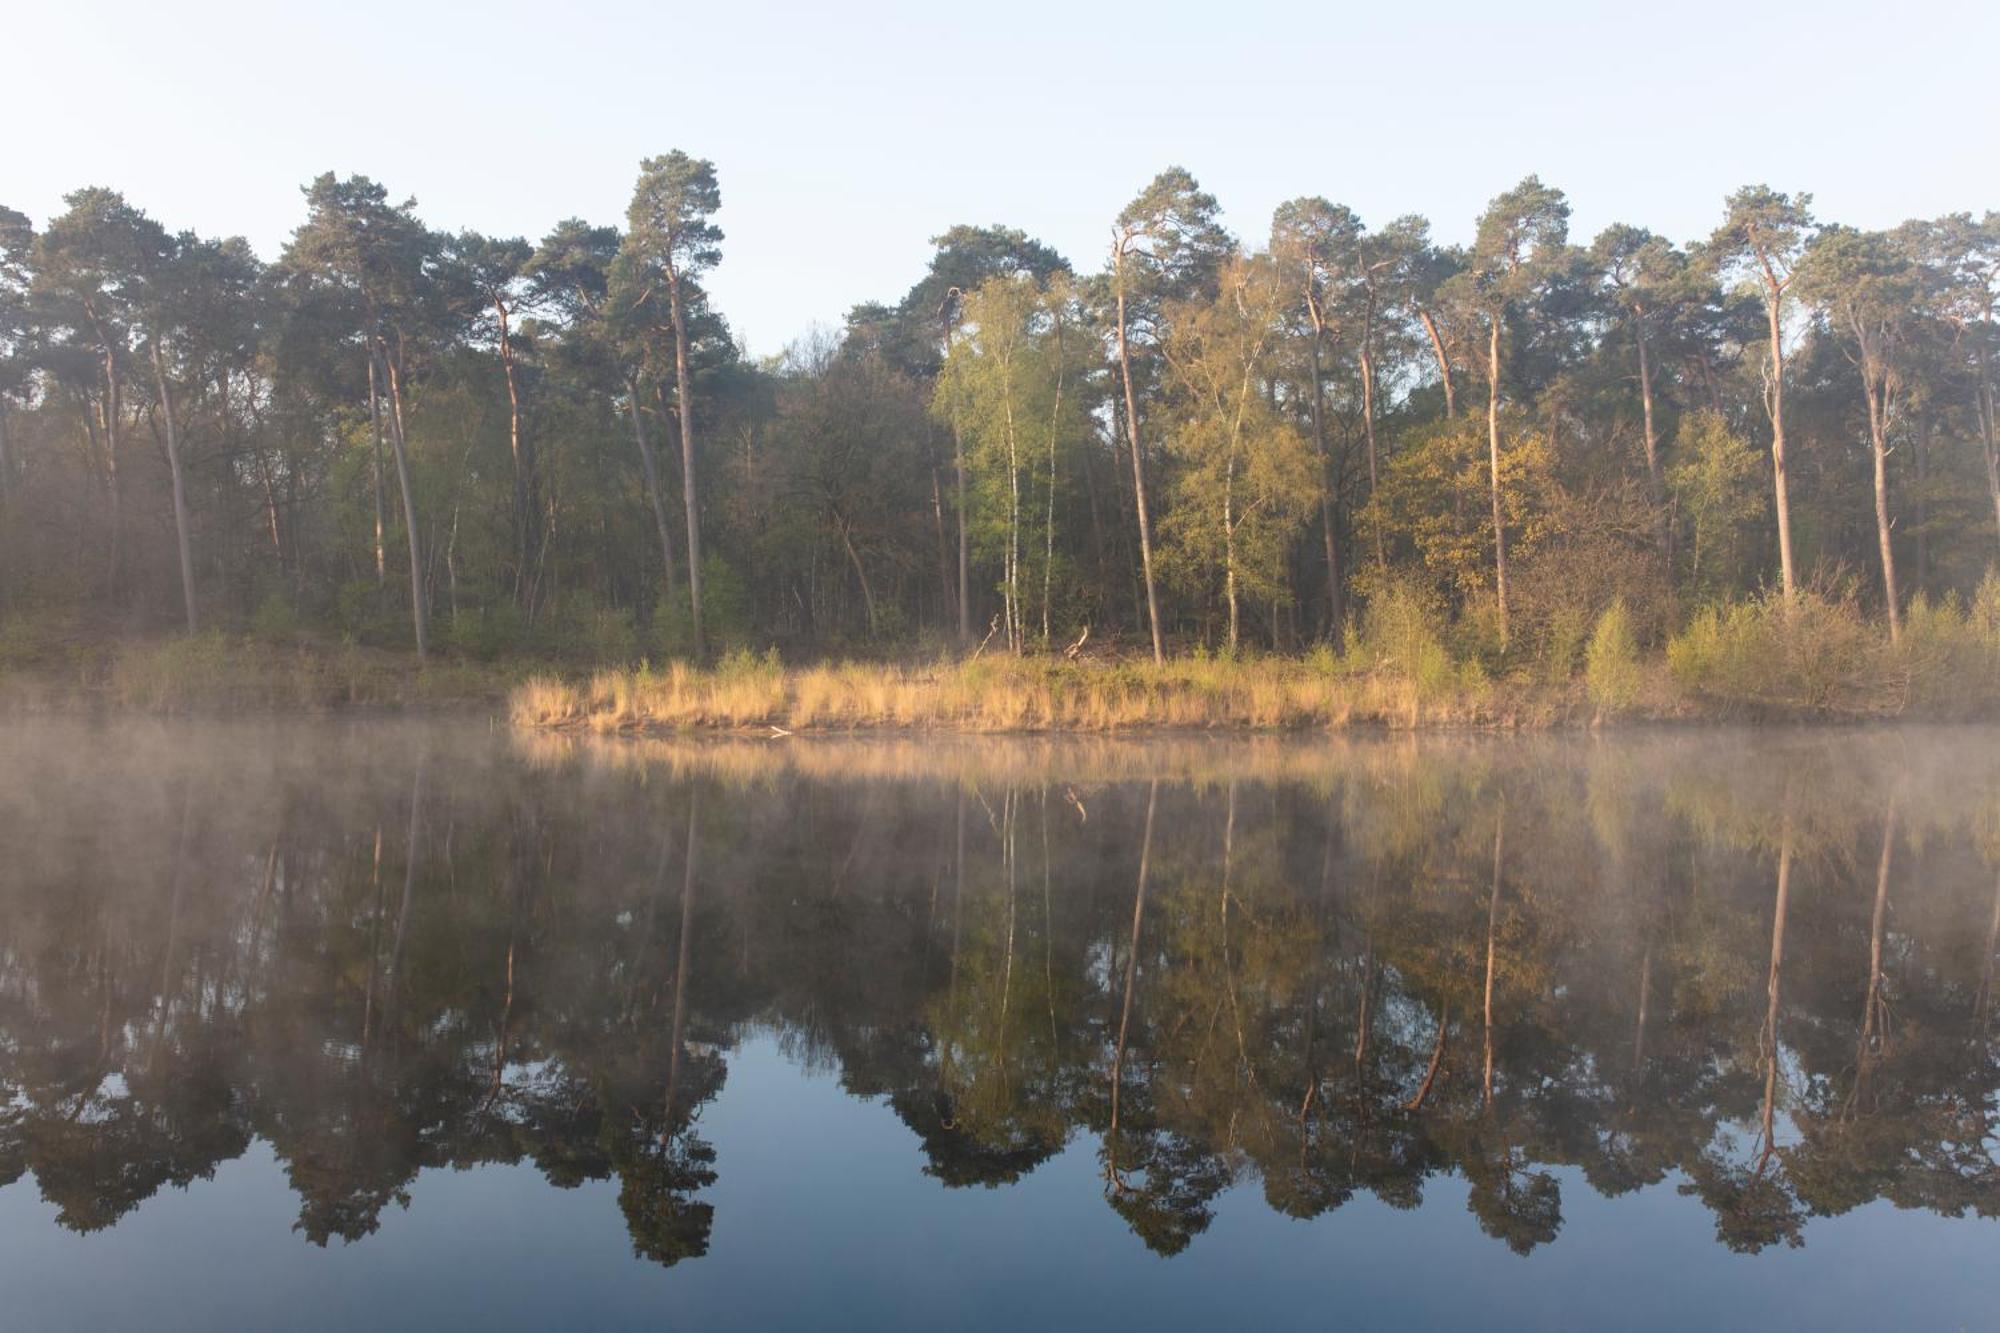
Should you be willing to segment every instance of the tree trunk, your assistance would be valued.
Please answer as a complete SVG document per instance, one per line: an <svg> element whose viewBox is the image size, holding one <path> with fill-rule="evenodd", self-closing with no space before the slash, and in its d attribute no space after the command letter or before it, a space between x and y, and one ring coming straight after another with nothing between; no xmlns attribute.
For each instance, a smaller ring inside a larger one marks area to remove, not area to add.
<svg viewBox="0 0 2000 1333"><path fill-rule="evenodd" d="M954 599L950 563L949 543L946 535L942 507L941 480L934 465L932 469L934 515L939 555L940 587L943 607L948 617L951 612Z"/></svg>
<svg viewBox="0 0 2000 1333"><path fill-rule="evenodd" d="M532 569L534 554L538 546L535 466L530 445L522 439L520 402L509 324L509 313L504 303L495 302L499 325L499 347L509 402L509 435L513 469L514 518L516 545L515 598L525 611L532 601Z"/></svg>
<svg viewBox="0 0 2000 1333"><path fill-rule="evenodd" d="M119 469L120 418L122 414L120 384L115 355L107 348L104 358L106 389L103 414L110 520L110 588L114 602L123 590L122 496Z"/></svg>
<svg viewBox="0 0 2000 1333"><path fill-rule="evenodd" d="M1321 351L1322 333L1315 313L1310 362L1312 389L1312 426L1322 484L1320 503L1328 594L1327 638L1336 641L1344 617L1334 518L1333 490L1324 423L1324 396Z"/></svg>
<svg viewBox="0 0 2000 1333"><path fill-rule="evenodd" d="M179 562L188 635L198 634L198 616L184 480L177 417L158 334L151 339L151 357L165 428L166 449L169 466Z"/></svg>
<svg viewBox="0 0 2000 1333"><path fill-rule="evenodd" d="M1658 527L1660 549L1668 561L1671 577L1672 547L1672 528L1666 507L1659 452L1652 378L1645 314L1643 309L1635 307L1633 313L1637 349L1642 408L1644 452L1648 476L1649 495Z"/></svg>
<svg viewBox="0 0 2000 1333"><path fill-rule="evenodd" d="M1775 504L1780 553L1782 593L1788 606L1795 597L1795 570L1788 500L1783 404L1783 354L1781 330L1782 287L1767 265L1767 317L1770 342L1770 382L1766 390L1766 402L1773 429L1772 449Z"/></svg>
<svg viewBox="0 0 2000 1333"><path fill-rule="evenodd" d="M951 424L955 477L957 536L957 594L960 647L970 646L972 629L969 595L969 541L967 523L967 502L966 469L962 432L954 412ZM946 357L951 355L954 328L947 322L945 329Z"/></svg>
<svg viewBox="0 0 2000 1333"><path fill-rule="evenodd" d="M1375 368L1372 350L1372 333L1365 329L1360 352L1364 415L1364 426L1369 472L1370 502L1374 512L1371 525L1378 568L1386 568L1386 554L1379 508L1375 506L1379 481L1375 396ZM1373 329L1371 316L1368 328Z"/></svg>
<svg viewBox="0 0 2000 1333"><path fill-rule="evenodd" d="M1152 562L1150 522L1144 479L1135 397L1131 375L1123 278L1123 247L1114 249L1114 280L1116 289L1117 350L1120 368L1126 420L1132 459L1134 488L1148 616L1155 664L1164 664L1164 646Z"/></svg>
<svg viewBox="0 0 2000 1333"><path fill-rule="evenodd" d="M843 547L855 571L863 596L868 628L871 636L876 632L877 622L876 604L871 585L857 551L851 540L850 526L842 517L838 522Z"/></svg>
<svg viewBox="0 0 2000 1333"><path fill-rule="evenodd" d="M425 661L428 650L427 607L424 586L424 573L416 504L410 476L400 374L396 359L388 356L385 349L384 355L391 400L391 441L403 507L409 548L413 621L418 660Z"/></svg>
<svg viewBox="0 0 2000 1333"><path fill-rule="evenodd" d="M672 539L660 485L656 455L644 429L641 413L638 375L630 374L626 378L630 419L636 445L641 457L643 472L663 558L664 606L671 603L675 580L675 568Z"/></svg>
<svg viewBox="0 0 2000 1333"><path fill-rule="evenodd" d="M690 602L695 661L700 662L705 656L701 576L701 542L694 448L692 399L688 363L688 339L685 326L681 282L678 274L671 274L668 283L670 315L674 335L677 407L680 434L689 567Z"/></svg>
<svg viewBox="0 0 2000 1333"><path fill-rule="evenodd" d="M1045 557L1041 612L1043 645L1045 650L1051 645L1051 610L1058 444L1061 426L1061 415L1066 373L1061 312L1059 306L1056 311L1054 329L1056 361L1056 380L1050 427L1048 462L1047 508L1045 522Z"/></svg>
<svg viewBox="0 0 2000 1333"><path fill-rule="evenodd" d="M1505 653L1509 644L1509 614L1505 532L1500 473L1499 383L1500 377L1500 331L1503 313L1497 309L1490 316L1487 376L1489 389L1488 418L1491 513L1494 544L1499 647Z"/></svg>
<svg viewBox="0 0 2000 1333"><path fill-rule="evenodd" d="M1235 656L1239 646L1239 606L1234 535L1235 531L1233 492L1235 459L1233 448L1226 469L1223 503L1223 515L1225 566L1225 586L1228 620L1228 645L1231 656Z"/></svg>
<svg viewBox="0 0 2000 1333"><path fill-rule="evenodd" d="M1995 395L1986 350L1982 344L1978 353L1979 381L1976 398L1979 408L1980 425L1990 498L1993 504L1996 527L1996 537L2000 537L2000 430L1996 430L1996 410Z"/></svg>
<svg viewBox="0 0 2000 1333"><path fill-rule="evenodd" d="M1435 360L1440 372L1445 401L1445 415L1448 420L1455 415L1454 387L1450 366L1441 334L1430 311L1420 309L1419 316L1427 332Z"/></svg>
<svg viewBox="0 0 2000 1333"><path fill-rule="evenodd" d="M369 407L373 441L372 470L374 531L374 553L378 590L386 587L385 507L383 452L383 438L376 356L371 346L368 362Z"/></svg>
<svg viewBox="0 0 2000 1333"><path fill-rule="evenodd" d="M1900 642L1901 620L1888 501L1886 467L1887 389L1872 370L1864 366L1864 381L1870 426L1875 514L1886 605L1892 645Z"/></svg>

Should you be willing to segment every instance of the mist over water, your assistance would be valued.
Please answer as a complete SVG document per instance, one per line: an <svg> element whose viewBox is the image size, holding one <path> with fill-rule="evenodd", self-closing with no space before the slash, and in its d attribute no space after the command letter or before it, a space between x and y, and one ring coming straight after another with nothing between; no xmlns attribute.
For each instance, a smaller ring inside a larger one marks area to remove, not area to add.
<svg viewBox="0 0 2000 1333"><path fill-rule="evenodd" d="M649 1326L706 1320L752 1326L1268 1325L1309 1319L1380 1325L1974 1324L1991 1316L1990 1258L2000 1235L2000 1047L1994 995L2000 928L2000 732L1989 728L1638 733L1607 737L1116 742L953 739L617 742L522 736L463 722L160 722L10 721L0 755L0 1326Z"/></svg>

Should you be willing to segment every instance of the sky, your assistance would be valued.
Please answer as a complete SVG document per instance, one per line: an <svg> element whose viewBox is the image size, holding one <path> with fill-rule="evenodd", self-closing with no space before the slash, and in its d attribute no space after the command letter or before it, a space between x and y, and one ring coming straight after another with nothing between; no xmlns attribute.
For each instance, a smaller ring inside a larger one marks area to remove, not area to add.
<svg viewBox="0 0 2000 1333"><path fill-rule="evenodd" d="M1605 3L1227 3L796 4L493 0L479 5L375 0L68 0L15 7L0 29L0 77L10 124L0 132L0 200L44 223L72 188L109 185L171 228L244 235L269 259L304 216L299 187L323 170L372 175L434 227L538 237L565 216L620 223L640 158L677 147L718 166L726 243L710 292L753 356L771 353L865 299L896 300L923 272L931 238L957 222L1014 225L1056 247L1081 271L1101 265L1112 217L1162 167L1184 165L1220 200L1232 230L1259 241L1277 203L1313 193L1350 205L1372 226L1417 211L1443 241L1467 240L1484 203L1531 171L1569 193L1575 240L1624 220L1685 240L1707 235L1729 190L1751 181L1813 193L1819 216L1865 227L2000 204L2000 98L1994 94L2000 6L1975 0Z"/></svg>

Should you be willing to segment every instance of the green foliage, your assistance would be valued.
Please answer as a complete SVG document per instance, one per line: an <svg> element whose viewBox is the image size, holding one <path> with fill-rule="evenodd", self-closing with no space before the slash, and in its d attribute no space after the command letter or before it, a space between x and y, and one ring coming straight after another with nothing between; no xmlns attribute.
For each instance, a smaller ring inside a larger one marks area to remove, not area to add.
<svg viewBox="0 0 2000 1333"><path fill-rule="evenodd" d="M1456 664L1446 644L1443 612L1439 600L1416 583L1407 579L1390 582L1372 595L1357 630L1351 631L1346 657L1364 669L1391 673L1411 683L1420 699L1437 696L1459 687L1476 687L1481 676L1475 663Z"/></svg>
<svg viewBox="0 0 2000 1333"><path fill-rule="evenodd" d="M1908 697L1889 653L1885 634L1866 619L1851 595L1801 589L1789 603L1778 593L1728 606L1704 608L1668 645L1668 665L1675 680L1688 691L1727 706L1758 712L1839 715L1866 715L1901 711Z"/></svg>
<svg viewBox="0 0 2000 1333"><path fill-rule="evenodd" d="M1626 711L1636 700L1644 680L1630 616L1621 597L1613 601L1598 620L1591 634L1585 656L1585 680L1588 693L1602 715L1613 715Z"/></svg>
<svg viewBox="0 0 2000 1333"><path fill-rule="evenodd" d="M258 638L275 642L282 642L296 637L300 629L300 618L291 599L276 591L267 594L258 604L251 621L251 632Z"/></svg>
<svg viewBox="0 0 2000 1333"><path fill-rule="evenodd" d="M1750 529L1765 510L1763 462L1757 451L1716 413L1706 410L1694 413L1683 422L1676 442L1677 460L1668 472L1669 485L1692 530L1692 545L1687 555L1692 579L1700 587L1731 587L1741 578L1755 544Z"/></svg>

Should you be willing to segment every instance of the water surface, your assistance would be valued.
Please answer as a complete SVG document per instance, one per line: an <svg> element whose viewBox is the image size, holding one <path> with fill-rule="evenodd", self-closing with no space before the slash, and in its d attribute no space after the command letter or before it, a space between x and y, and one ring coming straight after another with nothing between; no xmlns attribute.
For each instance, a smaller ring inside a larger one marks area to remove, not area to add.
<svg viewBox="0 0 2000 1333"><path fill-rule="evenodd" d="M518 738L481 724L13 722L0 740L0 1328L1219 1326L1989 1327L2000 1291L2000 1024L1993 1011L2000 910L2000 733L1978 729L1307 742L761 741L638 743Z"/></svg>

